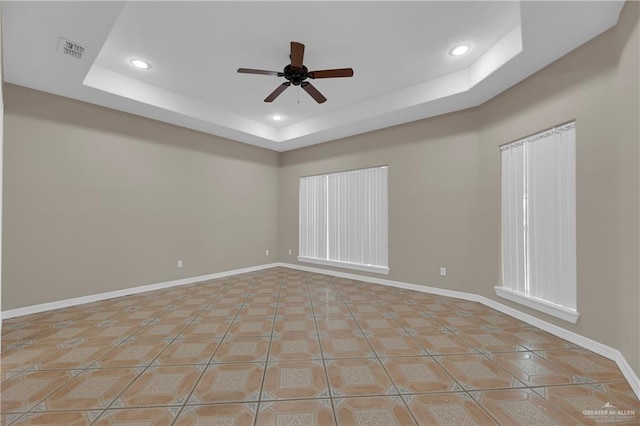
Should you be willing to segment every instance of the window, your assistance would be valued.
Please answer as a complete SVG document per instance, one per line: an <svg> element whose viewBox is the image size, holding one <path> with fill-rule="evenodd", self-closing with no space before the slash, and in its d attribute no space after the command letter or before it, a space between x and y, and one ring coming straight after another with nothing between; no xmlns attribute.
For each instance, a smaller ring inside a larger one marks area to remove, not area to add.
<svg viewBox="0 0 640 426"><path fill-rule="evenodd" d="M388 274L388 224L387 189L388 167L383 166L373 168L300 178L299 239L299 261Z"/></svg>
<svg viewBox="0 0 640 426"><path fill-rule="evenodd" d="M579 315L576 311L576 239L575 208L575 121L501 147L502 177L502 244L503 286L496 288L496 293L500 296L566 320L575 323Z"/></svg>

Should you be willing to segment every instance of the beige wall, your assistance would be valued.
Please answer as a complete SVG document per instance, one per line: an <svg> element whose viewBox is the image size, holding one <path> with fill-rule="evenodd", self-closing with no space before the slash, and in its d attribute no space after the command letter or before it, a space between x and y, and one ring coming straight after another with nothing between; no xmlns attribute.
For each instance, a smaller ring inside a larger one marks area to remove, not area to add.
<svg viewBox="0 0 640 426"><path fill-rule="evenodd" d="M528 79L478 108L281 154L279 236L280 260L295 263L298 241L298 176L385 164L389 164L389 247L390 279L481 294L621 350L636 372L640 374L640 275L638 270L640 219L639 199L640 181L638 58L638 2L626 4L618 26L557 61ZM500 284L500 158L497 146L572 119L577 123L577 201L578 309L582 316L576 326L496 297L492 286ZM439 277L439 266L448 267L448 277ZM290 247L295 255L287 255Z"/></svg>
<svg viewBox="0 0 640 426"><path fill-rule="evenodd" d="M278 153L80 102L7 84L4 93L5 102L4 239L2 310L246 267L277 261ZM182 270L175 267L178 259L185 261ZM264 256L265 249L271 249L272 256Z"/></svg>
<svg viewBox="0 0 640 426"><path fill-rule="evenodd" d="M475 243L477 234L475 216L479 208L479 159L480 148L475 115L469 112L460 112L430 120L422 121L286 153L281 156L280 189L281 193L280 224L280 261L296 263L298 243L298 180L300 176L383 165L389 165L389 261L391 272L387 278L472 292L477 292ZM448 275L445 279L439 276L439 266L448 267ZM288 249L293 249L293 255L288 256Z"/></svg>

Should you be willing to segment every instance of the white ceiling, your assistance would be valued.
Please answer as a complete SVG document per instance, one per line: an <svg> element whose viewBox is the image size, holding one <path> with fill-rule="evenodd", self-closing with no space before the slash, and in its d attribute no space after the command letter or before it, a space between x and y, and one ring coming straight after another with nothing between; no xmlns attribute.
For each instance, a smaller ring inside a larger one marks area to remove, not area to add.
<svg viewBox="0 0 640 426"><path fill-rule="evenodd" d="M179 125L281 152L481 104L616 24L624 1L549 2L483 1L457 2L385 1L371 2L266 2L2 2L4 81ZM280 71L289 63L289 41L297 41L306 45L304 63L310 70L351 67L356 71L353 78L313 80L313 85L329 99L318 105L306 92L292 86L271 104L262 102L285 79L271 76L237 74L238 67ZM86 47L81 60L60 54L58 47L61 36ZM447 51L460 42L469 42L473 49L463 57L451 57ZM153 64L150 70L133 69L129 63L130 58L142 58ZM285 116L280 123L269 119L274 113Z"/></svg>

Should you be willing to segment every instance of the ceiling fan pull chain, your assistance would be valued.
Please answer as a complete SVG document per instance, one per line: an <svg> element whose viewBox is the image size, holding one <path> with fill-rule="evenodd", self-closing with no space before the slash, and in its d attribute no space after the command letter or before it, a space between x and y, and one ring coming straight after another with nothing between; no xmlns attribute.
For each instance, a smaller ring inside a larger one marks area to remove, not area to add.
<svg viewBox="0 0 640 426"><path fill-rule="evenodd" d="M298 97L297 102L299 105L300 101L300 86L298 86L297 97Z"/></svg>

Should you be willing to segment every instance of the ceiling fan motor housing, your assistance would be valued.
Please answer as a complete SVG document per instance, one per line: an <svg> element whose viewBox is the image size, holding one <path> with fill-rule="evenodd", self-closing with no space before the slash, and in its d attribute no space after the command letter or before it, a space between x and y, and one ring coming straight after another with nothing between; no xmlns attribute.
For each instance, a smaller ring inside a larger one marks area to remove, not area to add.
<svg viewBox="0 0 640 426"><path fill-rule="evenodd" d="M289 81L294 85L300 85L303 81L307 79L308 75L308 71L307 67L303 65L301 68L294 67L290 64L285 67L283 71L285 79Z"/></svg>

